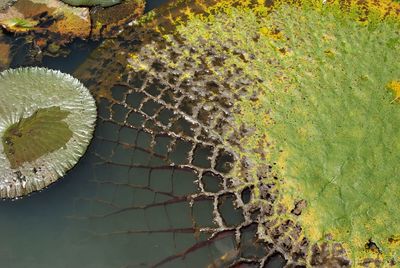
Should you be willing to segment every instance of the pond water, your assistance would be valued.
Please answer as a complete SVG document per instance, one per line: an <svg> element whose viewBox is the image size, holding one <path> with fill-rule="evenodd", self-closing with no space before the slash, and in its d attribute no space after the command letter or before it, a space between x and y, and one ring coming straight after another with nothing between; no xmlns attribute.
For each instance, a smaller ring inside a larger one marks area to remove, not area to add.
<svg viewBox="0 0 400 268"><path fill-rule="evenodd" d="M15 268L68 268L177 267L226 267L237 262L236 267L259 267L256 263L238 263L240 258L265 255L251 238L242 237L242 249L238 250L234 232L225 232L210 241L209 234L198 232L199 228L213 225L212 203L209 199L201 200L191 207L186 197L198 191L195 181L197 176L191 169L175 169L171 164L172 159L185 159L187 150L184 146L175 146L172 152L167 153L169 144L168 137L157 136L157 154L154 154L149 133L139 130L124 128L117 123L99 119L94 138L87 152L77 165L66 176L43 191L18 200L0 202L0 267ZM66 58L44 58L43 66L72 74L99 43L93 43L82 46L72 47L72 53ZM279 255L275 255L265 263L264 267L283 267L284 261ZM240 216L229 206L225 208L228 221L235 222ZM149 10L167 1L149 1L145 10ZM207 159L208 151L198 151L197 159ZM115 97L127 95L123 89L114 89ZM99 114L108 109L106 103L99 103ZM218 184L211 175L209 186L219 188ZM124 117L126 112L122 110L115 113L113 117ZM257 231L250 226L249 234ZM144 119L139 118L137 124L141 125ZM19 63L15 62L13 67L17 67Z"/></svg>

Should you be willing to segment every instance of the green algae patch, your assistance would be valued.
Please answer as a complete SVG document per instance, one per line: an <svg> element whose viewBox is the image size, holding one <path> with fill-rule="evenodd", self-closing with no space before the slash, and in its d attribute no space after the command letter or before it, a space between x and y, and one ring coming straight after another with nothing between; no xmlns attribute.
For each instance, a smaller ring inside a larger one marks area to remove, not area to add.
<svg viewBox="0 0 400 268"><path fill-rule="evenodd" d="M264 6L264 0L256 3L250 2L221 1L209 9L207 15L186 12L184 21L176 20L176 34L189 46L193 48L174 59L165 59L171 68L180 68L178 63L188 61L198 66L206 66L217 81L231 85L246 78L250 82L242 87L229 87L238 97L234 104L232 128L222 133L228 147L234 151L240 160L232 173L233 179L239 190L249 186L253 187L252 203L261 205L260 173L267 162L273 166L272 173L261 175L263 183L274 183L279 189L279 203L287 213L278 217L278 221L293 219L301 224L304 234L312 244L319 244L333 240L344 245L348 255L355 266L371 263L389 265L390 261L397 261L400 250L395 241L400 233L399 217L397 212L400 208L399 191L400 125L396 123L400 118L400 108L398 104L400 69L398 4L390 1L339 2L303 1L288 5L280 2L271 7ZM308 204L296 218L290 213L300 199ZM132 55L130 63L134 67L149 70L140 65L137 55ZM234 146L229 140L235 132L239 139ZM183 72L182 80L195 75L189 72ZM223 59L216 62L214 55L224 55ZM211 47L214 54L205 58ZM171 40L166 33L166 41Z"/></svg>
<svg viewBox="0 0 400 268"><path fill-rule="evenodd" d="M6 130L2 138L5 153L11 164L11 168L15 169L25 162L30 162L35 160L44 155L60 149L69 141L73 134L66 123L63 120L68 116L70 112L61 110L60 107L49 107L51 108L39 109L30 117L21 119L19 122L12 125Z"/></svg>

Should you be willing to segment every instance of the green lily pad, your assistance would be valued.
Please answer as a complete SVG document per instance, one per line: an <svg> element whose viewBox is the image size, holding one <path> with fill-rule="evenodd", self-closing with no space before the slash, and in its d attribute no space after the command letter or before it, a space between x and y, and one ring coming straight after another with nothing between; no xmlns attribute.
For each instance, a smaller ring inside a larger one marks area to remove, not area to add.
<svg viewBox="0 0 400 268"><path fill-rule="evenodd" d="M15 169L25 162L30 162L39 158L47 153L52 152L61 148L69 141L73 134L66 122L63 121L71 112L61 110L60 107L49 107L51 108L38 109L33 115L28 118L24 118L20 121L10 126L5 132L2 138L5 153L11 164L11 167Z"/></svg>
<svg viewBox="0 0 400 268"><path fill-rule="evenodd" d="M181 52L178 56L161 57L159 50L155 55L181 75L178 81L194 77L196 73L182 67L188 60L199 69L206 65L211 77L239 96L233 103L232 126L224 128L223 136L228 147L240 157L231 175L240 192L244 186L252 187L252 206L265 206L265 185L273 185L280 191L272 205L285 216L266 217L265 221L285 222L290 219L302 227L302 237L291 237L292 249L303 243L303 236L312 246L338 242L345 250L341 253L348 263L358 265L371 260L385 264L400 260L399 235L399 167L400 106L398 101L400 96L399 11L399 5L391 1L300 1L274 1L274 6L266 6L265 1L245 2L219 1L208 15L184 12L188 18L183 22L177 19L174 34L163 33L167 41L171 40L169 50ZM129 66L136 71L150 72L150 67L136 51L129 60ZM300 200L304 207L298 212L292 214ZM266 229L265 241L272 241ZM191 50L183 51L180 42ZM261 231L266 227L259 225ZM335 267L327 264L323 267Z"/></svg>
<svg viewBox="0 0 400 268"><path fill-rule="evenodd" d="M0 144L0 198L12 198L19 197L44 188L60 178L73 167L84 153L92 137L97 114L95 102L89 91L79 81L67 74L43 68L22 68L13 70L6 70L0 74L0 136L2 140Z"/></svg>

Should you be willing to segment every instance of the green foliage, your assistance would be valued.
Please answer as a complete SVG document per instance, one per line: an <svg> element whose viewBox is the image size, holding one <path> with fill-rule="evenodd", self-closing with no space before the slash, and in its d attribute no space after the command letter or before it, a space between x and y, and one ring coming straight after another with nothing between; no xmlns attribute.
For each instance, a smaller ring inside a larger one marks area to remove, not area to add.
<svg viewBox="0 0 400 268"><path fill-rule="evenodd" d="M5 154L10 162L12 168L16 168L20 166L25 162L31 162L46 154L57 150L63 147L69 140L72 136L72 132L63 120L67 117L70 112L61 110L60 107L51 107L49 108L39 109L30 117L21 119L18 123L11 125L5 132L2 138L3 145Z"/></svg>

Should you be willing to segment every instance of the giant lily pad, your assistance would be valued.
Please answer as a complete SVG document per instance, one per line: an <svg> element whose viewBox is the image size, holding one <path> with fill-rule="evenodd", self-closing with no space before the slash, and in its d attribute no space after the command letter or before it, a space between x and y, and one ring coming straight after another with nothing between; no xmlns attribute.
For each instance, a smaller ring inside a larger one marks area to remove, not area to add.
<svg viewBox="0 0 400 268"><path fill-rule="evenodd" d="M96 115L95 102L87 89L77 80L66 74L41 68L22 68L24 69L8 70L0 73L0 90L2 97L0 101L0 134L2 141L0 145L0 198L13 198L25 195L33 191L39 190L47 186L61 177L76 164L85 151L91 139Z"/></svg>
<svg viewBox="0 0 400 268"><path fill-rule="evenodd" d="M161 49L155 44L149 44L139 52L132 51L129 66L137 72L142 71L158 76L163 67L177 76L176 80L191 84L205 71L214 80L206 87L218 96L234 94L231 125L220 131L226 145L232 149L240 159L232 174L233 182L240 192L244 187L251 187L253 206L266 207L266 191L275 187L279 193L268 194L276 215L262 218L266 223L258 226L266 232L259 236L269 243L277 238L270 235L275 226L287 226L289 220L297 223L302 234L291 235L283 242L289 252L309 242L312 246L309 255L318 255L317 248L336 242L345 249L332 254L322 262L323 267L376 264L388 265L398 260L400 227L398 214L399 206L399 130L400 109L398 101L400 89L399 18L399 4L392 1L289 1L273 1L274 5L266 5L264 1L234 1L218 1L209 7L208 14L199 14L195 8L182 11L180 18L171 18L172 31L163 24L158 26L168 45L166 49ZM289 261L297 255L291 252L286 255ZM145 61L151 54L154 61ZM335 260L327 264L329 258Z"/></svg>

